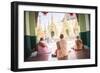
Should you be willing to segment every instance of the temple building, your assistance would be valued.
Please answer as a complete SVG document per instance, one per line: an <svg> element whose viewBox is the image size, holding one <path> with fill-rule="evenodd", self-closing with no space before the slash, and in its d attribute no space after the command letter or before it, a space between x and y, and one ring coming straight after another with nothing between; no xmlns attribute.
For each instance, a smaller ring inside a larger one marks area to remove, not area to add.
<svg viewBox="0 0 100 73"><path fill-rule="evenodd" d="M41 16L38 16L38 20L37 25L35 29L36 34L37 38L37 41L39 41L41 37L45 37L45 33L43 27L41 23L41 19L40 21Z"/></svg>
<svg viewBox="0 0 100 73"><path fill-rule="evenodd" d="M57 27L53 17L53 14L51 17L51 21L48 26L48 36L51 38L57 38L57 33L58 35L57 28Z"/></svg>
<svg viewBox="0 0 100 73"><path fill-rule="evenodd" d="M73 13L69 14L71 13L66 13L63 19L63 30L62 28L63 32L67 38L67 39L74 38L79 35L80 29L77 19L77 17L75 13L71 14Z"/></svg>
<svg viewBox="0 0 100 73"><path fill-rule="evenodd" d="M66 14L65 14L62 20L62 26L61 33L59 34L64 34L64 37L67 38L68 38L69 32L67 21L67 19Z"/></svg>

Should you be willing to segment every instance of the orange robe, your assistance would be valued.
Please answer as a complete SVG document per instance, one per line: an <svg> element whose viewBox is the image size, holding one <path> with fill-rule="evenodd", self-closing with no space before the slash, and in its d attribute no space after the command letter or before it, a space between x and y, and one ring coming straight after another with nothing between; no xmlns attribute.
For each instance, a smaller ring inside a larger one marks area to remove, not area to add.
<svg viewBox="0 0 100 73"><path fill-rule="evenodd" d="M67 45L66 40L63 39L57 42L57 48L56 53L58 60L62 59L63 60L64 58L65 60L68 54L67 49Z"/></svg>
<svg viewBox="0 0 100 73"><path fill-rule="evenodd" d="M75 42L75 48L73 49L78 50L83 49L83 43L81 39L77 39Z"/></svg>

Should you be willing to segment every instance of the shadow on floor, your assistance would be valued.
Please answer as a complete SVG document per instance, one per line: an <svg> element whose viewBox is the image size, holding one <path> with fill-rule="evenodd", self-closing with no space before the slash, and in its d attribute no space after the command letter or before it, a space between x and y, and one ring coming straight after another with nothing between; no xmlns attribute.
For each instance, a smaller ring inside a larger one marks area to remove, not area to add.
<svg viewBox="0 0 100 73"><path fill-rule="evenodd" d="M90 59L90 49L84 49L77 51L76 51L72 49L71 49L68 55L68 59L67 60L81 59ZM33 57L29 57L25 62L34 61L53 61L51 60L56 61L57 61L57 58L55 57L51 57L53 56L49 53L47 54L37 54L37 55Z"/></svg>

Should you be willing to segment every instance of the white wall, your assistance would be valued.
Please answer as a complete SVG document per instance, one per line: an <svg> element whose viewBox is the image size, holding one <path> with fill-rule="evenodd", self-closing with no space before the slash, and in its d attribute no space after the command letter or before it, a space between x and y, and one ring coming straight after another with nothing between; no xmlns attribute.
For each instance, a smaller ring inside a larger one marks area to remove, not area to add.
<svg viewBox="0 0 100 73"><path fill-rule="evenodd" d="M11 51L10 44L11 46L10 41L11 40L10 37L11 32L10 34L11 24L10 26L11 21L10 4L11 1L15 1L13 0L0 0L0 73L11 73L10 69L9 71L10 67L10 52L11 54L10 49ZM23 1L28 1L41 2L50 3L54 3L69 4L74 4L89 5L98 5L99 9L98 7L99 11L98 9L99 12L97 13L100 13L100 4L99 6L100 1L98 0L20 0ZM90 72L96 73L100 72L100 66L96 67L86 68L82 68L66 69L55 70L51 70L47 71L49 70L41 71L36 71L36 73L41 73L39 72L43 73L45 72L50 73L52 72L53 73L57 72L62 73L60 72L69 73L81 73L79 72L84 73L92 73ZM98 48L99 54L97 55L100 55L100 48ZM98 19L100 19L100 14L98 14ZM100 23L100 20L99 22L98 24ZM99 27L100 27L100 25L98 25ZM100 29L97 30L100 31ZM97 36L100 37L100 35ZM32 73L32 71L29 72ZM100 40L100 38L98 39L99 40ZM19 0L15 0L17 1ZM100 43L100 42L97 42L99 43ZM99 60L100 61L100 57ZM98 63L100 64L100 62Z"/></svg>

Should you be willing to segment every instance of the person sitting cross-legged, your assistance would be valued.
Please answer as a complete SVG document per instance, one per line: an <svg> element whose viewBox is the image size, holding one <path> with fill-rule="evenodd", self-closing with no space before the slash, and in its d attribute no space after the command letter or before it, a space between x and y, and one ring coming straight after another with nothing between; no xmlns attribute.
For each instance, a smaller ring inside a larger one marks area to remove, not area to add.
<svg viewBox="0 0 100 73"><path fill-rule="evenodd" d="M78 51L85 48L84 47L84 46L82 41L79 36L77 36L75 41L75 45L73 49L76 51Z"/></svg>
<svg viewBox="0 0 100 73"><path fill-rule="evenodd" d="M64 39L64 35L62 33L60 36L60 41L57 42L56 45L57 43L56 56L58 60L66 60L68 57L67 44L66 40Z"/></svg>

